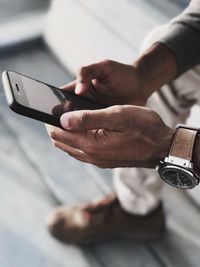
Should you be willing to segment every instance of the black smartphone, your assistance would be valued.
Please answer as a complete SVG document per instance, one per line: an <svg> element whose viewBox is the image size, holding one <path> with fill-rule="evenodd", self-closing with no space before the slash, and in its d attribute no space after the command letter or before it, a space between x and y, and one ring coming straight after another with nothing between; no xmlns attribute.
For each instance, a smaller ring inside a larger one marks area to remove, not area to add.
<svg viewBox="0 0 200 267"><path fill-rule="evenodd" d="M11 71L4 71L2 75L2 79L7 101L10 108L15 112L22 115L44 122L62 128L60 122L60 118L63 113L70 111L88 109L92 110L104 108L103 106L96 103L86 98L76 95L65 90L60 89L53 86L18 73Z"/></svg>

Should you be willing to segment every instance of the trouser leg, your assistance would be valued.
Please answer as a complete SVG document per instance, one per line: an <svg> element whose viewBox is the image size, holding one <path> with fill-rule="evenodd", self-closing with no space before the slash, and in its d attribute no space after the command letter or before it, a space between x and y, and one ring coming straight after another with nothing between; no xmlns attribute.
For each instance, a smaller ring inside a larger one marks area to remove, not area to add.
<svg viewBox="0 0 200 267"><path fill-rule="evenodd" d="M153 169L135 168L119 168L114 170L114 183L117 194L120 202L123 208L127 211L135 214L139 214L144 215L148 213L156 207L160 201L161 191L162 187L164 183L158 175L157 171ZM175 127L179 123L183 123L188 116L188 112L181 116L176 115L170 112L166 106L162 102L159 95L155 94L149 101L148 106L153 109L157 109L156 111L158 112L166 124L167 124L171 127Z"/></svg>
<svg viewBox="0 0 200 267"><path fill-rule="evenodd" d="M123 208L127 211L134 214L143 215L147 214L155 208L160 201L162 187L164 183L158 175L156 170L140 168L119 168L114 170L114 183L118 198ZM164 86L157 92L152 95L148 101L147 105L158 113L167 125L174 128L179 123L184 123L188 116L189 116L191 107L194 103L199 102L200 96L200 91L199 87L200 81L200 66L197 67L189 71L170 84ZM167 27L167 25L155 29L145 41L142 47L143 50L149 46L158 38L161 36Z"/></svg>

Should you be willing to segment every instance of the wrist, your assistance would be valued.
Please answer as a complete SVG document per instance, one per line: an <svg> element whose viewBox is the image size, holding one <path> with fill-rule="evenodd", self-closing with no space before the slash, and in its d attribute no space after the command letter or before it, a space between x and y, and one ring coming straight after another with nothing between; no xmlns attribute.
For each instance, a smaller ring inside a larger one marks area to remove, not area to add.
<svg viewBox="0 0 200 267"><path fill-rule="evenodd" d="M148 98L153 92L158 90L161 86L169 82L176 77L177 73L177 64L176 59L172 52L166 47L164 45L157 43L156 43L150 47L134 64L134 66L137 70L139 75L142 86L143 92L146 98Z"/></svg>
<svg viewBox="0 0 200 267"><path fill-rule="evenodd" d="M168 128L167 126L167 130L163 131L165 132L160 133L160 137L161 137L158 143L158 145L155 152L154 152L157 157L156 162L156 166L162 160L164 160L169 154L170 149L176 132L176 129Z"/></svg>

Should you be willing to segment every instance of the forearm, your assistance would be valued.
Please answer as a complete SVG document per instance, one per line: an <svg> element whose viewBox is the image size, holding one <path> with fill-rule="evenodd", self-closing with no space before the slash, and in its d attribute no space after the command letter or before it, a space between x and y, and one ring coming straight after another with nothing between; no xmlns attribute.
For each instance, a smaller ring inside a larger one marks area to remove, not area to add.
<svg viewBox="0 0 200 267"><path fill-rule="evenodd" d="M199 47L200 39L200 0L192 0L190 4L181 14L170 21L167 26L167 31L163 35L158 41L162 43L168 47L176 57L178 68L178 76L179 76L196 65L200 63L200 51Z"/></svg>
<svg viewBox="0 0 200 267"><path fill-rule="evenodd" d="M147 97L151 95L155 91L159 89L162 85L170 81L177 76L177 64L175 56L165 46L161 44L155 44L133 64L138 69L141 79L143 82L143 87ZM168 155L174 136L176 129L171 129L163 135L163 139L159 146L158 146L155 154L158 156L157 161L155 165L162 159ZM197 137L195 143L193 153L193 161L196 168L200 173L200 137Z"/></svg>
<svg viewBox="0 0 200 267"><path fill-rule="evenodd" d="M193 0L188 7L184 12L169 22L166 26L166 30L162 37L158 39L156 43L145 52L133 65L138 69L143 86L142 88L146 96L149 97L152 93L160 88L164 84L169 82L174 78L179 76L196 65L200 63L200 51L199 47L200 39L200 0Z"/></svg>
<svg viewBox="0 0 200 267"><path fill-rule="evenodd" d="M137 70L142 84L142 88L146 99L155 91L159 89L163 85L169 82L177 76L177 64L176 59L174 55L168 48L163 45L159 43L156 43L148 49L134 64L134 66Z"/></svg>

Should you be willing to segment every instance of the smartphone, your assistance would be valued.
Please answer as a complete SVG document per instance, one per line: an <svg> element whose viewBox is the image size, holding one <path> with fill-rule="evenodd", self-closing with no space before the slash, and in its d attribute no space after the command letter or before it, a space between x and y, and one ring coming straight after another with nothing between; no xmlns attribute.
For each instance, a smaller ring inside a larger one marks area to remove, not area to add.
<svg viewBox="0 0 200 267"><path fill-rule="evenodd" d="M53 86L18 73L11 71L4 71L2 75L2 79L7 101L10 108L15 112L24 116L28 117L62 128L60 122L60 118L63 113L70 111L88 109L92 110L105 108L103 106L96 103L86 98L76 95L65 90L60 89Z"/></svg>

